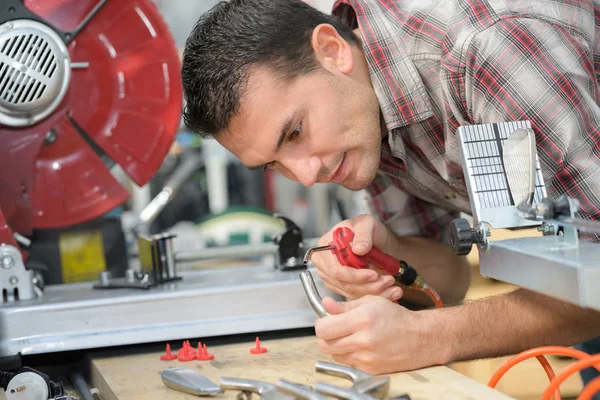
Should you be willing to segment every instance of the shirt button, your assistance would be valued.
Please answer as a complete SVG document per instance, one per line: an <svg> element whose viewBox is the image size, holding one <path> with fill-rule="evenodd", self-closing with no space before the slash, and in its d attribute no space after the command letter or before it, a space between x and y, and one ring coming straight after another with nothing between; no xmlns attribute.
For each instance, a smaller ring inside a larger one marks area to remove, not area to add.
<svg viewBox="0 0 600 400"><path fill-rule="evenodd" d="M448 200L452 200L456 198L456 194L453 192L447 192L444 197Z"/></svg>

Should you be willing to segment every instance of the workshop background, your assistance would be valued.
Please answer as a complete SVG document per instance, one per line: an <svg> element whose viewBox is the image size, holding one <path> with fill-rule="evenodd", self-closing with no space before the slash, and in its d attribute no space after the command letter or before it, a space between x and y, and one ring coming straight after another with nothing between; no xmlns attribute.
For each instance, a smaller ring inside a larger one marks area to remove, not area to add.
<svg viewBox="0 0 600 400"><path fill-rule="evenodd" d="M123 273L128 268L140 269L138 233L150 235L167 231L177 234L177 240L173 242L175 252L200 250L212 247L271 242L273 236L281 232L282 222L273 216L274 212L283 215L296 223L306 238L318 238L339 221L367 212L363 192L351 192L334 184L317 184L309 189L269 171L249 171L234 157L215 141L203 140L188 131L182 123L168 153L157 173L148 183L140 187L116 164L110 171L131 194L131 198L121 206L98 219L74 228L39 232L28 261L28 267L37 269L47 285L93 281L109 264L116 274ZM219 1L216 0L153 0L170 29L181 55L188 34L200 15ZM534 359L514 367L498 384L497 389L513 398L526 400L539 398L547 384L547 377ZM510 285L483 278L479 273L477 258L474 251L469 257L473 268L473 282L466 299L471 300L504 293L515 288ZM485 384L507 357L450 365L454 370ZM153 214L149 223L140 225L139 219L166 186L175 182L177 189L173 198L157 213ZM564 399L575 398L582 388L579 376L573 376L560 387ZM539 234L534 230L516 231L504 230L494 239ZM571 363L571 359L548 357L557 374ZM305 0L325 13L330 10L333 0ZM106 263L99 265L93 261L98 252L102 252ZM128 255L125 260L119 256L124 253Z"/></svg>

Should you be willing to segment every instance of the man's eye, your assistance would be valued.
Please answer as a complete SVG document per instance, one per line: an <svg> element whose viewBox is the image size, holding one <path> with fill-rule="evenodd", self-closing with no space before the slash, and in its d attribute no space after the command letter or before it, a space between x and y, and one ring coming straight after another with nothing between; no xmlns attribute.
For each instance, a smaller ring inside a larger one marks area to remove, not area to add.
<svg viewBox="0 0 600 400"><path fill-rule="evenodd" d="M295 139L301 134L302 130L302 122L296 126L296 128L289 134L288 139L288 141L291 141Z"/></svg>

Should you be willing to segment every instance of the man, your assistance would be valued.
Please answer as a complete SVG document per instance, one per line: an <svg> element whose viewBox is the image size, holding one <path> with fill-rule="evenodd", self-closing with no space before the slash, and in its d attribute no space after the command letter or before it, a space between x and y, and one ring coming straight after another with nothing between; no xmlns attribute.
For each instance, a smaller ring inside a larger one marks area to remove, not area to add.
<svg viewBox="0 0 600 400"><path fill-rule="evenodd" d="M367 189L375 216L360 216L341 223L355 230L354 253L364 254L373 246L411 263L440 294L446 304L460 303L471 280L466 259L454 256L443 242L446 227L461 211L470 212L455 131L462 125L530 119L535 132L545 180L552 197L566 193L581 200L583 218L600 218L598 82L595 75L600 70L599 35L595 20L599 5L574 1L432 1L338 0L333 9L334 17L322 14L299 0L233 0L217 4L210 12L202 16L187 41L182 72L186 101L184 119L189 129L217 140L250 168L270 168L309 187L317 182L335 182L353 190ZM524 290L474 303L413 312L389 300L400 299L428 305L427 299L394 285L393 279L376 271L341 268L332 255L323 251L312 258L328 287L354 300L340 304L324 298L324 306L332 315L316 322L321 351L332 355L335 360L377 374L418 368L447 362L510 354L542 344L572 345L600 334L600 314ZM329 242L331 231L320 242Z"/></svg>

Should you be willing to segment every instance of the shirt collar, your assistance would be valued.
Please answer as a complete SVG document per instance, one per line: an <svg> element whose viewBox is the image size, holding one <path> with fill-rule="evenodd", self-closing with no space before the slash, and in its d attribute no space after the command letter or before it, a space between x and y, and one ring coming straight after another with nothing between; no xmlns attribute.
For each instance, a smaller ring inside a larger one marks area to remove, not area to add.
<svg viewBox="0 0 600 400"><path fill-rule="evenodd" d="M363 49L367 61L372 82L388 132L388 139L393 154L398 157L404 158L405 151L403 141L397 129L413 123L421 122L433 115L431 104L422 80L407 51L402 42L403 33L400 28L403 22L400 15L396 15L378 0L337 0L333 6L332 14L338 17L352 29L358 27L361 33Z"/></svg>

